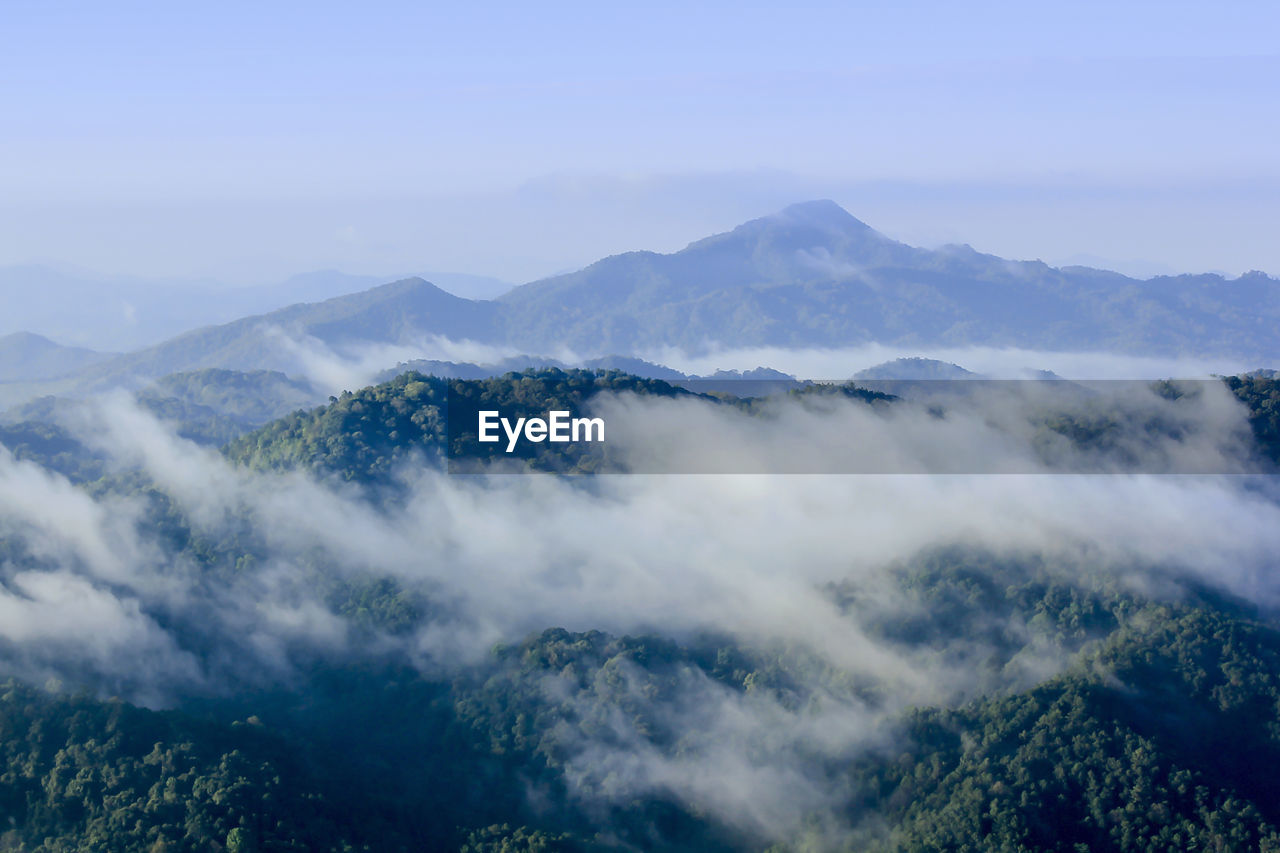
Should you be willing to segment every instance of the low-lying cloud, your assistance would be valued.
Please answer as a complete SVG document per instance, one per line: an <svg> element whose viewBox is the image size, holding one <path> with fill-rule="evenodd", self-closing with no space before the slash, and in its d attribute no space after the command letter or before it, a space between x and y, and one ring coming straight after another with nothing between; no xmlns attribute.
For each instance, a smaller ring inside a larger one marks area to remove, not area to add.
<svg viewBox="0 0 1280 853"><path fill-rule="evenodd" d="M848 348L714 347L695 353L671 347L641 352L638 356L689 374L710 375L719 370L750 370L762 364L803 379L825 380L849 379L862 370L901 358L926 358L955 364L986 377L996 379L1027 379L1032 371L1048 370L1064 378L1086 380L1134 380L1173 377L1192 379L1239 373L1266 365L1245 364L1231 358L1197 357L1144 357L1102 352L1063 352L991 347L919 347L872 344Z"/></svg>
<svg viewBox="0 0 1280 853"><path fill-rule="evenodd" d="M582 482L551 477L452 477L411 458L400 469L401 498L376 504L354 487L303 473L255 473L179 438L122 396L102 401L86 434L123 469L140 471L207 542L241 542L259 558L244 566L201 566L148 515L143 495L87 492L0 449L0 509L10 546L0 564L0 661L8 674L43 680L54 677L152 705L254 685L292 683L301 657L347 660L399 655L433 678L484 663L492 647L550 627L686 638L715 634L758 648L789 649L876 691L876 698L813 684L799 707L764 694L742 693L687 670L655 715L686 742L673 753L620 717L605 740L565 731L566 778L581 797L624 800L647 791L665 791L749 832L782 838L841 795L824 782L819 758L877 748L879 722L911 705L959 701L998 679L1040 678L1065 664L1066 656L1032 650L1008 672L990 672L983 644L915 645L886 640L877 626L915 607L895 581L902 564L931 549L958 544L1012 557L1033 555L1064 584L1107 569L1143 594L1176 596L1181 580L1194 580L1275 608L1280 597L1271 569L1280 550L1280 506L1267 488L1236 477L1064 476L1036 471L1004 476L917 475L808 476L773 474L596 477ZM705 404L619 397L614 412L656 428L705 423L686 434L678 452L709 455L746 427L827 454L850 444L849 418L876 417L850 403L831 410L793 410L743 426L742 415ZM404 635L372 631L333 611L316 577L387 577L431 603L428 616ZM888 422L863 448L877 455L1007 453L979 417L928 420ZM1199 441L1243 424L1237 407L1207 409L1204 431L1167 440L1161 453L1221 453Z"/></svg>

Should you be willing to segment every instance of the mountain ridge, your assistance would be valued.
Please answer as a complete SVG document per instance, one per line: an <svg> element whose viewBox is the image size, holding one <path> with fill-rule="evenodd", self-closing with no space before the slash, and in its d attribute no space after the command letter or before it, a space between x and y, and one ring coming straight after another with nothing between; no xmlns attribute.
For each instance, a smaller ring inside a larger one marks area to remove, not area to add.
<svg viewBox="0 0 1280 853"><path fill-rule="evenodd" d="M55 379L98 362L111 358L114 354L101 352L82 347L68 346L56 342L45 336L27 331L21 331L0 336L0 382Z"/></svg>
<svg viewBox="0 0 1280 853"><path fill-rule="evenodd" d="M1272 322L1280 317L1273 305L1259 317L1256 302L1274 294L1275 280L1263 275L1228 280L1214 274L1138 280L1110 271L1058 269L1039 261L1014 261L979 252L964 244L931 250L908 246L884 236L828 200L802 203L690 244L669 255L629 253L606 258L579 271L526 284L505 294L504 337L509 344L531 352L553 343L581 351L637 351L676 345L694 351L711 342L723 346L854 346L868 343L953 346L978 345L1175 355L1211 350L1272 359L1280 347Z"/></svg>
<svg viewBox="0 0 1280 853"><path fill-rule="evenodd" d="M640 250L609 256L577 271L530 282L488 301L458 297L422 278L410 277L318 302L301 303L186 332L161 343L85 367L77 376L87 388L209 367L297 371L308 339L339 349L367 344L408 346L435 335L548 355L569 351L586 358L610 355L638 356L670 346L697 353L712 347L850 347L873 343L903 347L980 346L1069 351L1101 351L1150 356L1211 355L1268 363L1280 356L1280 307L1276 280L1256 271L1232 280L1212 273L1137 280L1106 270L1052 267L1040 261L1014 261L979 252L964 244L924 250L888 238L828 199L797 204L665 254Z"/></svg>

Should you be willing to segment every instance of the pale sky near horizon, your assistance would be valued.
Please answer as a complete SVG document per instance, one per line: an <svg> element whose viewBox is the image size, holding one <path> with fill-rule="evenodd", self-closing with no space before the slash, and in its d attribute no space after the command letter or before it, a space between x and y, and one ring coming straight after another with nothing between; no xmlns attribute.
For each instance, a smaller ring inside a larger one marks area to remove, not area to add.
<svg viewBox="0 0 1280 853"><path fill-rule="evenodd" d="M1265 270L1280 276L1280 51L1280 4L1259 2L1179 3L724 3L677 4L495 3L99 3L6 1L0 27L0 264L43 263L110 273L264 281L327 266L361 274L449 268L523 281L629 249L671 249L805 197L829 197L888 235L923 246L956 241L1009 257L1132 262L1134 271Z"/></svg>

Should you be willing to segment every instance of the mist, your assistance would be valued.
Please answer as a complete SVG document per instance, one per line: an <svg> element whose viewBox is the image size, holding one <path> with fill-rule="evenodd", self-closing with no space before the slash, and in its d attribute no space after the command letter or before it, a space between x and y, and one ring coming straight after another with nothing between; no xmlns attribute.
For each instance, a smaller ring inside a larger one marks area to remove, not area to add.
<svg viewBox="0 0 1280 853"><path fill-rule="evenodd" d="M768 691L737 693L692 668L679 666L656 698L640 671L621 671L611 701L647 702L654 729L640 731L622 714L588 736L572 726L559 730L566 784L584 804L622 802L649 791L678 797L744 833L775 839L793 837L817 813L829 832L849 832L829 809L846 794L826 764L887 747L890 721L912 706L954 704L989 690L1030 685L1068 667L1077 650L1055 644L1021 621L981 615L1020 648L996 665L988 640L970 638L909 642L887 635L884 626L922 612L899 582L905 567L922 555L957 545L1033 565L1066 586L1108 575L1138 595L1177 601L1190 585L1208 586L1274 609L1280 589L1266 567L1280 546L1280 503L1251 481L1229 476L1061 475L1042 465L1006 476L717 474L602 476L583 481L549 476L451 477L420 459L407 458L396 474L402 496L389 504L352 485L310 474L254 472L182 439L122 395L102 400L81 425L82 439L108 453L119 476L143 476L204 541L249 543L262 559L234 571L202 569L149 519L144 497L80 490L60 477L0 451L0 499L9 549L0 568L0 658L3 674L82 687L159 708L256 687L300 684L310 661L404 660L428 678L449 678L494 667L490 651L550 627L687 640L720 636L794 661L800 680L787 702ZM837 454L856 422L875 456L918 454L926 445L939 455L1013 454L1015 445L996 443L985 419L905 415L872 434L874 416L851 403L818 409L799 407L750 423L762 445ZM742 415L712 407L623 396L603 403L613 420L633 425L618 436L623 451L640 457L660 446L695 459L720 451L745 427ZM320 576L351 580L386 576L427 603L426 616L405 635L373 630L335 612L326 598ZM1201 411L1198 426L1160 445L1160 453L1196 458L1227 451L1202 440L1243 426L1240 407L1220 402ZM570 686L551 678L543 688L571 721L580 699ZM661 731L683 744L675 753L661 745Z"/></svg>
<svg viewBox="0 0 1280 853"><path fill-rule="evenodd" d="M1148 357L1105 352L1061 352L989 347L903 347L874 344L844 348L799 349L778 347L724 348L711 345L709 353L695 354L674 347L640 353L640 357L690 374L709 375L718 370L749 370L762 365L799 377L817 380L848 379L861 370L900 358L928 358L955 364L992 379L1027 379L1036 371L1050 370L1062 378L1084 380L1135 380L1173 377L1187 379L1208 378L1214 375L1231 375L1262 366L1222 357Z"/></svg>

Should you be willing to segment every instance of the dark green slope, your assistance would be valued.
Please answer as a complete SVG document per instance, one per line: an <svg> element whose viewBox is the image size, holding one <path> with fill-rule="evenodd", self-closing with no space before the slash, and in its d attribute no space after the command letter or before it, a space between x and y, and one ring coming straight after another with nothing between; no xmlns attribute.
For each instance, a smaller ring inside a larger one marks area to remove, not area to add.
<svg viewBox="0 0 1280 853"><path fill-rule="evenodd" d="M244 433L295 411L313 406L322 398L307 384L293 379L277 371L238 371L215 368L207 368L164 376L137 394L138 401L153 414L172 425L180 435L204 443L219 446Z"/></svg>
<svg viewBox="0 0 1280 853"><path fill-rule="evenodd" d="M973 692L962 704L887 712L881 736L789 750L775 725L736 742L753 767L819 788L812 812L781 839L727 823L702 801L658 785L628 787L591 755L634 752L649 761L689 762L716 737L717 706L748 713L760 700L800 721L842 699L883 710L884 686L803 651L751 636L623 636L553 626L496 648L479 664L424 671L414 653L387 641L426 628L447 631L446 602L402 579L330 571L323 552L297 567L333 614L349 621L362 654L337 658L304 649L288 684L231 678L217 695L174 696L174 710L157 713L116 701L52 694L13 683L0 690L0 849L39 851L120 850L466 850L479 851L618 850L743 851L783 850L1126 851L1280 849L1280 631L1274 613L1163 574L1160 597L1142 593L1123 570L1051 565L1051 559L957 547L928 551L885 570L885 583L910 606L893 612L859 601L859 583L832 584L823 594L886 648L926 652L973 673ZM359 482L380 480L404 457L441 441L448 381L410 374L275 422L229 447L231 459L261 468L305 467ZM213 532L193 524L152 484L124 475L89 487L135 498L143 525L174 554L173 564L213 587L272 564L268 537L250 517ZM612 372L547 370L466 385L501 405L536 410L577 404L605 387L673 394L672 387ZM199 607L148 614L195 654L241 648ZM1228 380L1253 413L1259 439L1274 435L1275 379L1255 376ZM1040 653L1067 664L1036 685L1008 676L1015 663ZM0 538L5 572L33 567L19 541ZM210 401L194 377L166 383L175 398ZM63 451L58 435L32 436L32 458Z"/></svg>
<svg viewBox="0 0 1280 853"><path fill-rule="evenodd" d="M130 849L164 838L172 850L212 849L239 826L264 850L341 849L342 839L371 850L542 849L764 850L771 842L725 825L679 795L652 788L615 800L608 776L587 777L571 792L562 774L586 741L672 760L699 747L700 730L684 727L690 683L712 685L713 695L766 694L797 710L827 689L848 690L839 675L790 652L755 648L723 638L673 640L552 629L495 651L490 661L442 684L413 674L334 668L293 689L192 704L185 713L154 714L113 702L56 699L14 686L0 700L7 769L0 777L0 805L13 820L9 843L25 838L31 850ZM1082 606L1111 612L1094 627L1105 633L1066 674L1031 689L952 708L919 708L893 724L892 748L781 759L834 792L848 829L837 835L805 832L774 849L1035 851L1280 850L1276 790L1280 777L1277 713L1280 634L1234 605L1208 602L1171 608L1107 594L1074 598L1032 582L1009 599L1040 615L1041 631L1071 631ZM964 580L965 567L953 565L914 582L924 600ZM972 601L963 615L977 624L985 613ZM931 628L943 632L960 627L939 619Z"/></svg>
<svg viewBox="0 0 1280 853"><path fill-rule="evenodd" d="M89 448L65 429L54 423L27 420L9 424L0 424L0 444L18 460L33 462L74 482L96 481L109 468L107 454Z"/></svg>
<svg viewBox="0 0 1280 853"><path fill-rule="evenodd" d="M350 830L338 805L319 794L302 758L306 754L263 729L255 718L247 723L210 723L179 714L150 712L117 701L99 702L87 698L51 695L10 682L0 688L0 848L45 853L68 851L350 851Z"/></svg>
<svg viewBox="0 0 1280 853"><path fill-rule="evenodd" d="M1272 462L1280 466L1280 379L1274 371L1261 371L1223 379L1233 392L1247 407L1250 426L1261 453Z"/></svg>
<svg viewBox="0 0 1280 853"><path fill-rule="evenodd" d="M277 371L237 371L215 368L208 368L164 376L136 392L134 397L141 406L185 438L217 447L244 433L299 409L312 406L322 399L308 384L294 380ZM43 446L38 436L60 435L63 446L51 454L67 452L83 456L84 448L72 449L65 428L81 424L91 417L92 404L81 399L45 396L4 412L0 428L0 441L21 455ZM64 460L52 466L72 476ZM102 454L95 454L100 464Z"/></svg>
<svg viewBox="0 0 1280 853"><path fill-rule="evenodd" d="M895 828L885 849L1054 851L1280 850L1280 636L1273 627L1215 609L1150 607L1139 611L1073 672L1024 693L980 702L957 710L929 709L915 712L906 725L906 749L888 764L866 767L878 781L877 796L869 800L882 816L887 811Z"/></svg>
<svg viewBox="0 0 1280 853"><path fill-rule="evenodd" d="M501 410L506 417L542 416L551 409L579 412L592 395L604 391L625 391L666 396L688 393L661 380L641 378L617 371L547 368L476 380L441 379L409 371L386 383L343 394L327 406L297 412L232 441L225 450L232 460L261 470L301 468L359 483L385 483L399 464L416 455L433 466L441 464L449 452L448 441L454 440L453 451L474 446L475 418L467 415L482 408ZM572 469L582 448L567 444L563 455L553 455L536 445L528 445L513 458L530 458L539 449L537 465L558 470L557 461ZM451 393L459 411L450 412Z"/></svg>

